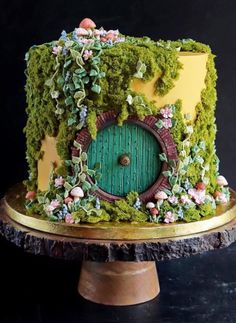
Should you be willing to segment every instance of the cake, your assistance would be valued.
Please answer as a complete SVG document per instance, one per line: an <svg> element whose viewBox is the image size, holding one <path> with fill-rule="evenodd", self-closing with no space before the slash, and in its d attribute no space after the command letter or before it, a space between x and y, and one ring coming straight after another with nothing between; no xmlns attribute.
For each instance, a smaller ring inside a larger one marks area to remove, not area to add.
<svg viewBox="0 0 236 323"><path fill-rule="evenodd" d="M190 39L185 39L174 41L154 41L147 37L140 38L121 35L118 30L99 29L91 19L85 18L72 33L62 32L59 40L37 46L31 47L26 55L26 71L27 123L25 129L27 147L26 156L29 168L29 176L25 183L27 190L25 203L28 214L40 216L46 220L65 222L69 224L125 221L132 223L142 222L163 223L199 221L203 217L215 216L217 205L227 203L230 198L227 180L219 173L219 161L216 154L215 143L216 126L215 117L216 93L215 89L217 76L214 64L214 56L208 46Z"/></svg>

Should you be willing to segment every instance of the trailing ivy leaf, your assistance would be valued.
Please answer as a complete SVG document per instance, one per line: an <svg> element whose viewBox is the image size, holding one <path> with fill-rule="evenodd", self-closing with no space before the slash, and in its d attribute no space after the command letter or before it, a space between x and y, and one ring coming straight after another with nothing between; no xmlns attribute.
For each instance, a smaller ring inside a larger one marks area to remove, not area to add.
<svg viewBox="0 0 236 323"><path fill-rule="evenodd" d="M45 203L45 199L44 196L38 196L37 199L39 204L44 204Z"/></svg>
<svg viewBox="0 0 236 323"><path fill-rule="evenodd" d="M101 92L101 87L99 85L95 84L91 87L91 89L92 91L98 94Z"/></svg>
<svg viewBox="0 0 236 323"><path fill-rule="evenodd" d="M67 122L68 126L70 126L76 123L77 122L75 118L69 118Z"/></svg>
<svg viewBox="0 0 236 323"><path fill-rule="evenodd" d="M64 162L66 166L71 166L72 165L72 161L70 160L65 160Z"/></svg>
<svg viewBox="0 0 236 323"><path fill-rule="evenodd" d="M70 96L66 98L65 101L66 106L72 105L74 102L73 103L73 98Z"/></svg>
<svg viewBox="0 0 236 323"><path fill-rule="evenodd" d="M98 65L100 62L100 58L96 56L91 59L92 63L92 65Z"/></svg>
<svg viewBox="0 0 236 323"><path fill-rule="evenodd" d="M63 202L63 198L58 194L56 194L56 198L59 202Z"/></svg>
<svg viewBox="0 0 236 323"><path fill-rule="evenodd" d="M75 90L75 85L72 83L70 83L67 85L69 90L72 92Z"/></svg>
<svg viewBox="0 0 236 323"><path fill-rule="evenodd" d="M72 162L75 164L77 164L81 162L81 158L76 156L72 156Z"/></svg>
<svg viewBox="0 0 236 323"><path fill-rule="evenodd" d="M87 75L87 71L83 68L78 68L80 69L76 69L74 72L74 74L80 75L80 78L82 76L86 76Z"/></svg>
<svg viewBox="0 0 236 323"><path fill-rule="evenodd" d="M60 75L57 79L57 84L62 87L63 87L64 83L64 78L61 76Z"/></svg>
<svg viewBox="0 0 236 323"><path fill-rule="evenodd" d="M75 139L73 143L74 147L76 147L77 149L81 149L81 145L82 144L78 143Z"/></svg>
<svg viewBox="0 0 236 323"><path fill-rule="evenodd" d="M84 182L86 179L86 174L82 173L79 178L81 182Z"/></svg>
<svg viewBox="0 0 236 323"><path fill-rule="evenodd" d="M135 72L134 77L139 78L143 78L143 75L146 71L146 64L144 63L140 60L139 60L136 67L136 74Z"/></svg>
<svg viewBox="0 0 236 323"><path fill-rule="evenodd" d="M97 181L101 181L100 180L102 176L102 174L98 172L95 174L95 178Z"/></svg>
<svg viewBox="0 0 236 323"><path fill-rule="evenodd" d="M176 166L176 160L174 160L170 159L168 162L169 166L173 168L177 167Z"/></svg>
<svg viewBox="0 0 236 323"><path fill-rule="evenodd" d="M161 161L166 161L167 163L167 157L165 153L161 153L160 155L159 153L159 157Z"/></svg>
<svg viewBox="0 0 236 323"><path fill-rule="evenodd" d="M64 198L67 198L69 195L69 191L67 190L65 190L64 194Z"/></svg>
<svg viewBox="0 0 236 323"><path fill-rule="evenodd" d="M98 188L99 187L95 184L92 185L90 190L92 191L90 192L95 192Z"/></svg>
<svg viewBox="0 0 236 323"><path fill-rule="evenodd" d="M84 161L88 160L87 159L87 153L86 152L82 152L81 156L81 160Z"/></svg>
<svg viewBox="0 0 236 323"><path fill-rule="evenodd" d="M177 181L177 177L173 176L172 176L170 177L169 178L169 182L171 186L174 186L175 185Z"/></svg>
<svg viewBox="0 0 236 323"><path fill-rule="evenodd" d="M93 176L95 175L95 171L90 169L88 169L87 172L88 175Z"/></svg>
<svg viewBox="0 0 236 323"><path fill-rule="evenodd" d="M170 190L166 189L162 190L169 196L173 194L172 193Z"/></svg>
<svg viewBox="0 0 236 323"><path fill-rule="evenodd" d="M83 77L82 81L84 84L88 84L90 80L88 76L84 76L86 77Z"/></svg>
<svg viewBox="0 0 236 323"><path fill-rule="evenodd" d="M172 175L171 171L164 171L162 172L163 176L168 177L170 177Z"/></svg>
<svg viewBox="0 0 236 323"><path fill-rule="evenodd" d="M68 182L65 182L64 185L65 189L69 191L73 188L72 187Z"/></svg>
<svg viewBox="0 0 236 323"><path fill-rule="evenodd" d="M83 172L87 172L88 171L88 167L89 166L85 165L83 167Z"/></svg>
<svg viewBox="0 0 236 323"><path fill-rule="evenodd" d="M98 73L95 69L91 69L89 75L92 76L97 76L98 74Z"/></svg>
<svg viewBox="0 0 236 323"><path fill-rule="evenodd" d="M91 184L89 182L85 181L84 182L82 185L82 189L85 191L87 191L91 188Z"/></svg>
<svg viewBox="0 0 236 323"><path fill-rule="evenodd" d="M106 73L104 72L100 72L98 75L99 78L104 78L106 75Z"/></svg>

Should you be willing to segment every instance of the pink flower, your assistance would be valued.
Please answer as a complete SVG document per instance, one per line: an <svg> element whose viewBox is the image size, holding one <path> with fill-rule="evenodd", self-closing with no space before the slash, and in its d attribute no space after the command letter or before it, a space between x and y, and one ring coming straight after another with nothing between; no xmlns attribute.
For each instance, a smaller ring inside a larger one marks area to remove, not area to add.
<svg viewBox="0 0 236 323"><path fill-rule="evenodd" d="M45 207L45 212L48 214L52 214L53 211L59 207L60 207L60 202L56 199L55 199L51 201L50 204Z"/></svg>
<svg viewBox="0 0 236 323"><path fill-rule="evenodd" d="M161 109L160 112L161 113L163 117L167 119L167 118L171 118L173 117L172 108L169 107L169 106L165 106L167 107Z"/></svg>
<svg viewBox="0 0 236 323"><path fill-rule="evenodd" d="M167 129L172 127L172 120L170 119L162 119L163 127Z"/></svg>
<svg viewBox="0 0 236 323"><path fill-rule="evenodd" d="M220 192L220 193L216 198L216 202L220 203L221 204L227 203L228 201L228 200L225 194Z"/></svg>
<svg viewBox="0 0 236 323"><path fill-rule="evenodd" d="M205 191L206 190L198 190L194 188L188 190L188 194L193 198L197 205L198 204L202 204L204 203L206 198Z"/></svg>
<svg viewBox="0 0 236 323"><path fill-rule="evenodd" d="M33 200L35 199L36 195L37 194L33 191L29 191L28 193L27 191L25 198L32 201Z"/></svg>
<svg viewBox="0 0 236 323"><path fill-rule="evenodd" d="M167 211L165 214L164 218L164 222L167 223L171 223L175 221L175 219L174 215L171 211Z"/></svg>
<svg viewBox="0 0 236 323"><path fill-rule="evenodd" d="M54 180L54 186L58 188L63 186L65 182L65 181L62 176L58 177Z"/></svg>
<svg viewBox="0 0 236 323"><path fill-rule="evenodd" d="M93 43L95 41L93 39L81 38L79 38L79 42L82 44L86 44L85 45Z"/></svg>
<svg viewBox="0 0 236 323"><path fill-rule="evenodd" d="M177 204L178 202L178 198L175 196L170 196L168 199L168 201L172 204Z"/></svg>
<svg viewBox="0 0 236 323"><path fill-rule="evenodd" d="M74 220L71 214L69 213L67 213L65 217L65 221L66 223L73 224L74 222Z"/></svg>
<svg viewBox="0 0 236 323"><path fill-rule="evenodd" d="M93 56L93 51L91 50L85 50L83 56L84 60L88 60L89 58Z"/></svg>
<svg viewBox="0 0 236 323"><path fill-rule="evenodd" d="M52 52L54 55L59 55L60 54L62 50L62 46L54 46Z"/></svg>
<svg viewBox="0 0 236 323"><path fill-rule="evenodd" d="M59 207L60 206L60 202L56 199L55 199L51 201L50 205L53 209L53 210Z"/></svg>
<svg viewBox="0 0 236 323"><path fill-rule="evenodd" d="M76 28L76 31L75 29L77 36L87 36L89 33L86 29L82 28Z"/></svg>
<svg viewBox="0 0 236 323"><path fill-rule="evenodd" d="M181 203L184 204L189 204L191 201L187 195L182 195L180 198Z"/></svg>

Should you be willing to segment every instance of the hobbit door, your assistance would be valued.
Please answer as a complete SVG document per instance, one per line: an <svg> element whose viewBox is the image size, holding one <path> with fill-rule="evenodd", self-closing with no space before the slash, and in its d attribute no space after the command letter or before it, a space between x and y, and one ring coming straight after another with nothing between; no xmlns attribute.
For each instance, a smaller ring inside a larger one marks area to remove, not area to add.
<svg viewBox="0 0 236 323"><path fill-rule="evenodd" d="M96 194L101 198L109 201L113 201L126 196L129 192L134 191L139 193L141 200L147 201L160 186L164 187L168 186L165 178L161 172L167 168L166 163L161 161L159 155L164 152L167 155L172 154L171 158L175 160L175 147L168 131L158 129L155 125L157 119L152 116L147 117L142 121L135 118L129 118L122 126L118 126L116 122L116 116L112 113L108 112L101 115L97 120L98 131L96 140L92 140L86 130L81 131L76 140L82 144L83 149L87 151L88 159L88 168L93 169L96 163L100 163L101 167L100 171L102 176L98 184L99 188Z"/></svg>

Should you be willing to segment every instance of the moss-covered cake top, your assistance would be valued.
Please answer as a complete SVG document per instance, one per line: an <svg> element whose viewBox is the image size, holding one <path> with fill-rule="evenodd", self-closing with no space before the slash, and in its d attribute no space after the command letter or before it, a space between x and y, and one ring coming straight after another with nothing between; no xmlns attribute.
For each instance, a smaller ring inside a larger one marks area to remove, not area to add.
<svg viewBox="0 0 236 323"><path fill-rule="evenodd" d="M27 79L26 87L28 120L25 130L27 141L27 159L29 166L27 205L29 213L37 212L54 220L65 221L70 223L108 221L147 221L167 223L180 220L190 221L199 220L202 216L213 215L217 203L226 202L230 195L225 187L226 181L222 181L222 177L218 177L218 162L215 152L215 134L216 130L214 113L215 109L216 93L215 89L216 73L213 60L214 56L208 46L189 39L174 41L154 41L147 37L137 38L122 35L116 30L97 29L94 23L89 19L85 19L72 33L68 34L63 31L59 40L49 43L32 47L26 55L27 67L26 73ZM117 124L121 126L131 115L141 120L150 115L158 117L157 129L163 128L170 133L175 143L179 160L170 160L164 153L160 154L160 160L169 166L163 175L168 179L168 188L156 192L152 200L144 204L136 192L130 192L126 199L121 199L112 204L95 197L100 178L99 169L87 169L87 155L78 142L73 140L81 129L87 128L92 138L96 140L97 130L96 119L102 113L112 110L117 114ZM158 75L154 90L162 97L172 89L182 67L178 57L178 51L187 51L208 53L207 73L200 103L196 106L197 116L195 121L189 120L188 116L183 116L181 112L181 100L171 105L159 108L152 102L148 101L146 97L131 90L130 83L133 78L141 79L145 82ZM41 144L46 135L57 137L57 148L62 164L59 169L52 168L49 190L36 193L37 185L37 162L42 157ZM71 145L76 154L71 159ZM93 184L87 180L87 175L93 178Z"/></svg>

